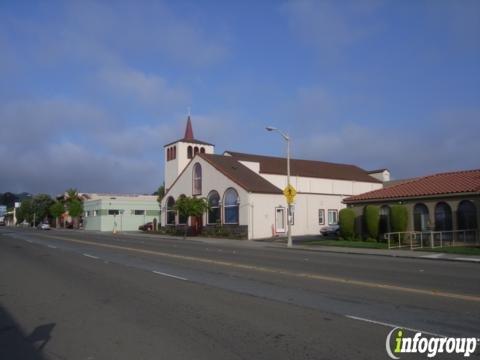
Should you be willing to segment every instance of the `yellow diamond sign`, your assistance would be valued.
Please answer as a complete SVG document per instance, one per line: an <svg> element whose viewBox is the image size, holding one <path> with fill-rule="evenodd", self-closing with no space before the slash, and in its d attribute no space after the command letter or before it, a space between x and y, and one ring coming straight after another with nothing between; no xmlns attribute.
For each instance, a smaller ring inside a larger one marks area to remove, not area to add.
<svg viewBox="0 0 480 360"><path fill-rule="evenodd" d="M288 205L289 204L292 204L297 193L294 187L290 184L283 190L284 197L285 196L287 200Z"/></svg>

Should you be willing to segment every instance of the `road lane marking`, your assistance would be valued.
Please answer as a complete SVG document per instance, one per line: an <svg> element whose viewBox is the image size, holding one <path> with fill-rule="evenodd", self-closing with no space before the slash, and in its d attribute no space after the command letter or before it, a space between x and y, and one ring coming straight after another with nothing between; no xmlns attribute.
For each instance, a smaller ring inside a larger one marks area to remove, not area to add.
<svg viewBox="0 0 480 360"><path fill-rule="evenodd" d="M54 249L58 248L52 245L47 245L47 247Z"/></svg>
<svg viewBox="0 0 480 360"><path fill-rule="evenodd" d="M421 256L423 258L431 258L435 259L440 258L444 255L440 253L438 254L433 254Z"/></svg>
<svg viewBox="0 0 480 360"><path fill-rule="evenodd" d="M164 276L174 278L180 280L186 281L187 279L182 277L158 271L152 271L153 273Z"/></svg>
<svg viewBox="0 0 480 360"><path fill-rule="evenodd" d="M29 240L25 240L29 243L33 243L33 241Z"/></svg>
<svg viewBox="0 0 480 360"><path fill-rule="evenodd" d="M355 316L349 315L345 315L345 317L351 319L365 322L383 326L393 328L400 328L414 332L420 332L423 334L425 334L437 337L447 337L447 336L422 330L407 327L395 324L387 323L383 322Z"/></svg>
<svg viewBox="0 0 480 360"><path fill-rule="evenodd" d="M168 253L157 251L107 244L55 236L43 235L44 237L57 239L70 242L95 246L112 249L128 251L143 254L159 256L170 258L203 263L213 265L217 265L235 268L245 270L250 270L267 273L324 281L380 289L411 293L430 296L447 298L480 303L480 296L452 293L434 290L412 288L400 286L350 279L310 273L299 273L282 269L270 268L261 266L251 265L227 261L202 258L192 256Z"/></svg>
<svg viewBox="0 0 480 360"><path fill-rule="evenodd" d="M86 257L92 258L93 259L97 259L98 261L99 257L95 256L85 253L81 254Z"/></svg>
<svg viewBox="0 0 480 360"><path fill-rule="evenodd" d="M480 262L480 259L472 258L466 258L458 257L454 259L456 260L465 261L476 262Z"/></svg>

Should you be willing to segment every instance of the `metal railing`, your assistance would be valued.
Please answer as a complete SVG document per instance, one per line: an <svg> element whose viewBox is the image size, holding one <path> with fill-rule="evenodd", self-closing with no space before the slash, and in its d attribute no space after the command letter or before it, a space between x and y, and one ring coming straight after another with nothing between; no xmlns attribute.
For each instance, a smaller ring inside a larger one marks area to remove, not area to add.
<svg viewBox="0 0 480 360"><path fill-rule="evenodd" d="M440 231L419 231L395 232L385 233L384 238L387 242L389 249L394 249L409 248L412 250L422 248L434 248L450 246L468 246L480 244L479 233L477 229L468 229L464 230Z"/></svg>

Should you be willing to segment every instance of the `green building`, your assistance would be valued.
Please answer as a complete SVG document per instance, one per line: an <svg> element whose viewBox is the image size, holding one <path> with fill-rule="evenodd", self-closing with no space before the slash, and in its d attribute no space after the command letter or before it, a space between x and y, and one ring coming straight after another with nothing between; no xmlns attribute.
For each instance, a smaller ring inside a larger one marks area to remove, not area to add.
<svg viewBox="0 0 480 360"><path fill-rule="evenodd" d="M160 222L160 208L156 196L142 195L125 195L103 194L84 194L84 207L83 226L85 230L108 231L114 232L131 231L138 231L139 226L149 222Z"/></svg>

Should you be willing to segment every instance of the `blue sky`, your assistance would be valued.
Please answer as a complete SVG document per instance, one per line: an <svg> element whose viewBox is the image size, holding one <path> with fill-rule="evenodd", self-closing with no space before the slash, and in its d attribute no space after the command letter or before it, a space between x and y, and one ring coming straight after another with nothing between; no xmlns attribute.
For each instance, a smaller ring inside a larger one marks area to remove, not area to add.
<svg viewBox="0 0 480 360"><path fill-rule="evenodd" d="M218 154L227 149L282 156L286 152L280 137L264 130L264 125L274 125L290 133L294 157L351 163L367 169L388 167L395 179L437 172L480 167L480 1L433 1L181 1L1 1L0 9L0 138L0 191L60 192L70 187L93 192L152 192L163 180L163 145L182 136L187 112L190 106L196 138L216 144Z"/></svg>

